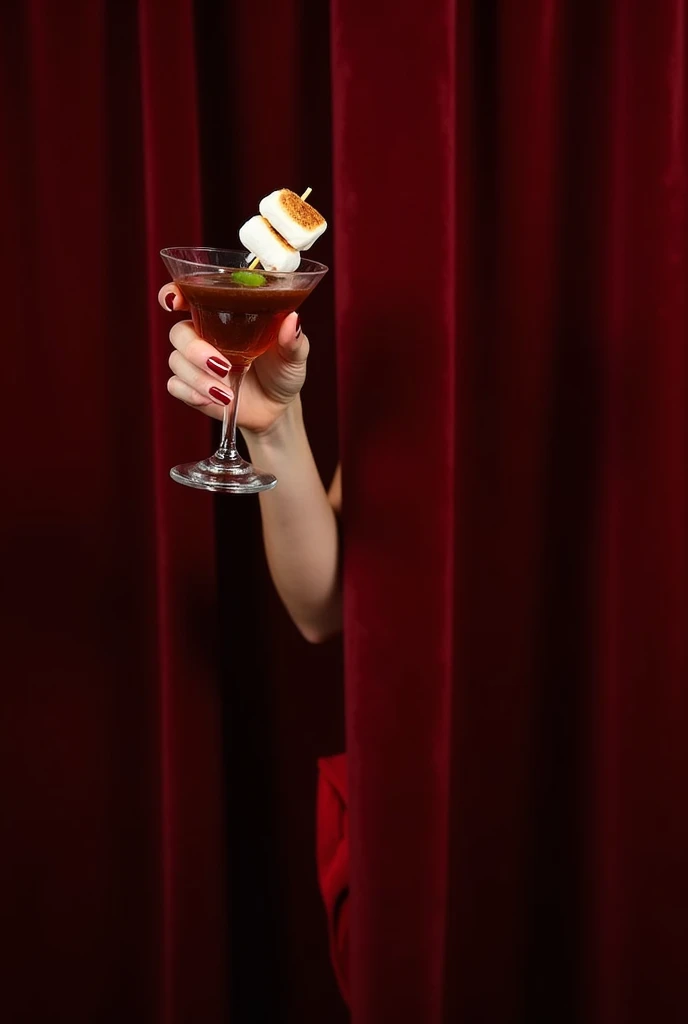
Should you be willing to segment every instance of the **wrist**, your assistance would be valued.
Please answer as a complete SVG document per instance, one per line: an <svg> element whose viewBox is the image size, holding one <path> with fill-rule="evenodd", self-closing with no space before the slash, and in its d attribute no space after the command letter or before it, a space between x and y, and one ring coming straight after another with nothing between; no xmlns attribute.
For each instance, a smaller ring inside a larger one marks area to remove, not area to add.
<svg viewBox="0 0 688 1024"><path fill-rule="evenodd" d="M279 449L290 445L296 438L304 433L303 413L300 396L298 396L287 405L282 413L264 430L256 431L241 428L242 435L250 449Z"/></svg>

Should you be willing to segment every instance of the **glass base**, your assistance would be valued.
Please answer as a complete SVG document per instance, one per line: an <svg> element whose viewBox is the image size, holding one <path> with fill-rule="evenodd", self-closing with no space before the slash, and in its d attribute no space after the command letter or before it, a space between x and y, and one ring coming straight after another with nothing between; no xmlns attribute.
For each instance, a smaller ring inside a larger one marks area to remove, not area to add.
<svg viewBox="0 0 688 1024"><path fill-rule="evenodd" d="M170 475L176 482L189 487L219 493L252 494L272 489L278 481L272 474L260 472L249 463L237 456L233 458L219 458L215 455L209 459L194 463L189 463L176 466L170 470Z"/></svg>

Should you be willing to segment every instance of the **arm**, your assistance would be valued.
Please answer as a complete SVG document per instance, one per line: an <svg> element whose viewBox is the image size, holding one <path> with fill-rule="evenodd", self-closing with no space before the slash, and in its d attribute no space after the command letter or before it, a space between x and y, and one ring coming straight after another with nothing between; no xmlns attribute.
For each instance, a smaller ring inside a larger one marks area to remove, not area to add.
<svg viewBox="0 0 688 1024"><path fill-rule="evenodd" d="M321 642L340 630L342 613L339 532L337 518L341 503L340 473L338 467L329 496L325 490L314 461L304 426L301 403L297 397L268 431L257 435L244 430L252 461L278 477L278 483L274 490L262 493L260 499L266 557L273 581L281 599L302 635L311 642Z"/></svg>
<svg viewBox="0 0 688 1024"><path fill-rule="evenodd" d="M256 360L244 381L238 421L251 453L251 459L278 477L278 487L260 495L264 542L269 568L278 593L299 630L310 642L321 642L341 628L341 587L338 518L341 507L341 475L338 467L328 496L318 473L304 427L300 395L305 376L309 346L295 313L284 320L277 345ZM173 347L169 363L174 375L167 383L170 394L208 416L221 420L224 404L234 398L225 385L229 366L220 353L196 334L190 321L181 321L169 332ZM160 290L159 299L163 308L179 310L187 308L180 291L171 283Z"/></svg>

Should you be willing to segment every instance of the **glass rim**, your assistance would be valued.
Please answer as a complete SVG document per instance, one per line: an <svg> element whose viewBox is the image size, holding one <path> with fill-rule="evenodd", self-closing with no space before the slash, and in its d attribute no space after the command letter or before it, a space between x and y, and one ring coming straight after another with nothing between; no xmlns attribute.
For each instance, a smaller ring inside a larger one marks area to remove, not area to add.
<svg viewBox="0 0 688 1024"><path fill-rule="evenodd" d="M249 254L247 250L239 249L231 249L224 247L200 246L174 246L161 249L159 254L163 258L168 258L192 268L203 268L235 270L249 270L248 266L244 267L228 266L224 268L217 264L202 263L195 261L181 258L174 253L185 251L224 253L243 257L244 261ZM295 271L272 271L261 268L256 268L255 272L273 277L280 277L301 275L306 276L315 276L323 274L329 270L326 265L305 257ZM310 264L310 269L302 269L302 263Z"/></svg>

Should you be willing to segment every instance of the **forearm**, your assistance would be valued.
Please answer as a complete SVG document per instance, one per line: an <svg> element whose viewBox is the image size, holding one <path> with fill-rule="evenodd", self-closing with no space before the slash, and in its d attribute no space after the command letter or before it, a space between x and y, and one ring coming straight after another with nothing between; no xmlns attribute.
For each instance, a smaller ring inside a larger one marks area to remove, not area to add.
<svg viewBox="0 0 688 1024"><path fill-rule="evenodd" d="M278 480L276 488L260 495L265 551L271 575L280 597L302 634L313 643L322 640L341 629L341 580L338 523L313 458L304 426L301 405L297 398L268 433L260 436L244 432L252 461L263 470L274 473Z"/></svg>

